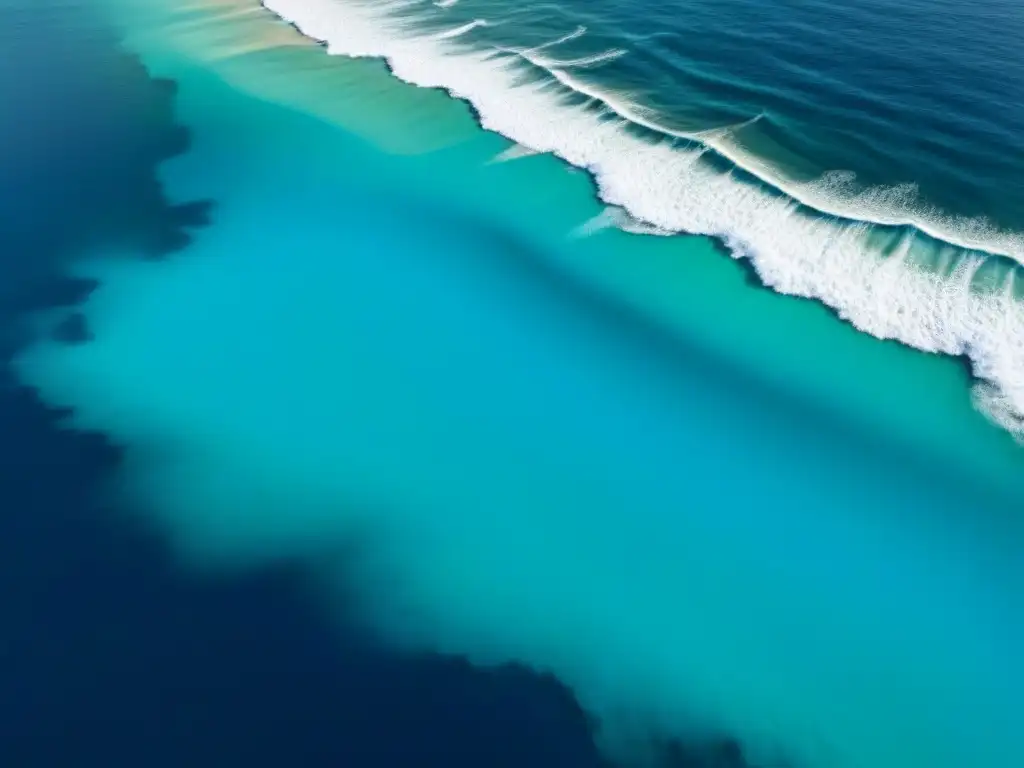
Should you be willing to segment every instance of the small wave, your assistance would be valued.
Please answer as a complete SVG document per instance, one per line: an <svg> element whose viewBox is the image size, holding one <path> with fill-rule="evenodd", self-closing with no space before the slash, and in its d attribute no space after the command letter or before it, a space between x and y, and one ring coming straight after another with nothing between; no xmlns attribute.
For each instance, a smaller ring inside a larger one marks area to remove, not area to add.
<svg viewBox="0 0 1024 768"><path fill-rule="evenodd" d="M457 4L459 0L434 0L433 4L440 8L449 8Z"/></svg>
<svg viewBox="0 0 1024 768"><path fill-rule="evenodd" d="M832 171L811 182L796 182L786 178L736 141L731 131L703 140L705 144L737 166L810 208L826 214L850 220L886 226L910 226L931 237L962 248L976 250L995 256L1004 256L1024 265L1024 235L1018 232L1000 230L989 221L981 217L969 218L945 214L937 208L922 203L916 186L910 184L888 187L859 188L855 183L856 175L851 171Z"/></svg>
<svg viewBox="0 0 1024 768"><path fill-rule="evenodd" d="M587 27L583 25L579 25L575 30L556 39L525 50L524 53L538 52L542 50L560 45L574 40L584 35L587 31Z"/></svg>
<svg viewBox="0 0 1024 768"><path fill-rule="evenodd" d="M521 56L528 59L542 51L552 48L577 39L585 35L587 31L587 26L580 25L571 32L549 41L533 46L527 48L505 47L495 45L494 50L498 52L503 53Z"/></svg>
<svg viewBox="0 0 1024 768"><path fill-rule="evenodd" d="M976 376L991 386L975 392L975 402L1019 439L1024 439L1024 305L1011 290L979 291L972 286L989 255L1007 256L1024 263L1024 238L1018 233L999 232L982 220L959 220L915 207L912 188L856 191L850 174L831 174L809 184L785 180L737 143L731 131L688 133L667 128L648 110L625 95L591 85L560 67L547 67L538 52L584 35L584 26L540 46L511 52L451 45L447 37L422 36L393 17L397 5L376 6L327 0L265 0L266 5L310 36L329 41L329 51L350 56L384 56L396 77L423 87L439 87L474 104L482 125L538 152L550 152L594 174L602 200L660 231L705 234L723 239L737 258L748 257L765 284L778 292L819 299L863 332L932 352L970 356ZM773 189L745 182L706 163L704 155L713 150ZM921 249L937 251L951 266L946 274L922 267ZM618 118L610 120L591 109L566 104L567 93L582 94ZM551 82L539 84L523 80L531 66L549 73ZM901 242L891 253L877 247L879 236ZM643 127L663 139L654 141L637 136L630 126ZM941 254L943 249L954 249L952 258Z"/></svg>
<svg viewBox="0 0 1024 768"><path fill-rule="evenodd" d="M470 22L434 35L434 39L440 40L444 40L458 37L478 28L490 26L487 20L477 19Z"/></svg>
<svg viewBox="0 0 1024 768"><path fill-rule="evenodd" d="M703 130L693 132L689 134L696 140L707 145L708 141L723 137L728 136L741 129L749 127L755 124L761 120L767 115L764 111L750 118L737 123L723 126L719 126Z"/></svg>
<svg viewBox="0 0 1024 768"><path fill-rule="evenodd" d="M604 52L588 56L565 60L556 60L545 58L536 60L543 62L543 66L548 69L554 68L577 67L590 67L609 62L617 59L625 55L627 51L623 49L611 49Z"/></svg>

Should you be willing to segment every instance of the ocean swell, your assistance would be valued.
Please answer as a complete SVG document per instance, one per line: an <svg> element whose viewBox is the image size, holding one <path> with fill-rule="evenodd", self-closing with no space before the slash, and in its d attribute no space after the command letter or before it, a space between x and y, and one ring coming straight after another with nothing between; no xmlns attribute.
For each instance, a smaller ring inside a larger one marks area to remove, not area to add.
<svg viewBox="0 0 1024 768"><path fill-rule="evenodd" d="M551 48L586 33L580 27L544 46L545 57L537 56L538 47L522 51L475 47L459 38L486 22L479 20L438 35L423 32L412 14L437 12L435 5L415 1L373 5L353 0L263 0L266 7L310 37L325 42L330 53L354 57L383 57L398 78L422 87L438 87L472 103L484 128L498 132L534 152L550 152L594 174L603 200L658 231L703 234L722 239L736 258L749 258L764 283L778 292L821 300L861 331L931 352L968 357L978 379L972 399L985 414L1020 440L1024 438L1024 307L1016 289L1017 262L1024 261L1024 244L1019 233L998 232L981 220L964 221L918 210L911 188L855 191L849 174L832 173L814 182L786 182L733 140L729 130L690 134L668 130L628 98L601 90L563 69L545 66ZM990 275L992 262L1006 262L994 281L979 278L982 267ZM730 172L708 161L711 156L729 159L736 167ZM637 127L653 135L638 136Z"/></svg>

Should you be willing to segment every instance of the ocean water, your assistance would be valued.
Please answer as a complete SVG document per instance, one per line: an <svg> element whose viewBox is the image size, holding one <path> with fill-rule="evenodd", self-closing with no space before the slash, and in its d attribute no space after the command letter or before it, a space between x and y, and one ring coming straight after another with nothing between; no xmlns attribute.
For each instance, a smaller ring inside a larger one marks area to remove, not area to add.
<svg viewBox="0 0 1024 768"><path fill-rule="evenodd" d="M33 314L35 341L20 348L13 370L51 406L69 409L65 427L104 435L125 452L104 494L166 543L179 568L201 584L293 563L320 616L358 624L391 653L466 657L478 671L513 662L559 679L596 723L603 755L627 765L673 757L651 745L673 738L688 746L682 764L984 768L1021 763L1022 591L1021 449L1017 443L1021 317L1015 285L1014 103L971 111L951 109L1013 70L1013 53L975 39L970 30L1016 23L1008 5L957 7L957 38L935 21L891 38L877 21L909 14L861 2L839 10L805 4L682 6L456 3L395 5L299 0L127 4L112 0L103 9L154 75L176 80L175 111L192 140L158 172L170 204L213 199L208 222L164 259L140 259L138 243L109 240L76 249L61 273L93 288L71 308ZM926 74L907 40L947 55ZM443 701L448 684L441 674L427 686ZM557 743L551 729L526 741ZM566 762L600 759L583 749Z"/></svg>

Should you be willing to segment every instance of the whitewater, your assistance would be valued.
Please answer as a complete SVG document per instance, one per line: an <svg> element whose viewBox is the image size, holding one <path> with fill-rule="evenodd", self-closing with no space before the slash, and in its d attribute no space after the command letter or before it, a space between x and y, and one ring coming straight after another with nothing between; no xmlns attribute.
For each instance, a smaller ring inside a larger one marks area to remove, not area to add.
<svg viewBox="0 0 1024 768"><path fill-rule="evenodd" d="M764 284L777 292L820 300L863 332L930 352L969 357L977 380L971 396L979 410L1019 440L1024 440L1024 309L1016 283L1019 263L1024 263L1024 236L996 229L984 220L955 218L919 206L911 186L855 191L849 173L833 172L813 182L788 181L733 141L728 129L689 134L664 128L627 94L610 94L566 70L596 66L629 53L616 49L588 57L558 61L551 50L587 33L581 26L544 45L522 50L476 47L458 39L475 28L494 23L479 19L438 34L421 30L421 13L444 12L415 1L374 5L347 0L264 0L265 7L338 56L384 58L395 76L416 86L441 88L473 105L482 127L505 135L529 152L553 154L594 174L600 198L656 233L686 232L720 238L735 258L749 258ZM712 154L730 161L735 169L727 172L707 161Z"/></svg>

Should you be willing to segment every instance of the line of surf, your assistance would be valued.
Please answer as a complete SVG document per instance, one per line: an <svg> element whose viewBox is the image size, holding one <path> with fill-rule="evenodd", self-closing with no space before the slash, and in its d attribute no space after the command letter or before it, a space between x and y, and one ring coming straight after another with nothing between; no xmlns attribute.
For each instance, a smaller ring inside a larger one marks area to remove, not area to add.
<svg viewBox="0 0 1024 768"><path fill-rule="evenodd" d="M1014 298L1012 271L1002 289L982 294L970 287L987 254L1024 260L1024 250L1012 237L1005 249L977 233L945 238L941 227L916 225L907 217L896 215L857 218L824 203L802 202L801 197L825 196L834 179L801 185L779 185L762 169L764 185L747 183L702 161L708 151L745 160L720 129L693 135L665 128L628 97L593 87L562 69L543 69L551 76L545 84L525 77L537 50L550 50L558 41L522 51L481 50L458 39L440 39L419 29L407 12L422 9L423 2L370 5L356 0L263 0L266 7L310 37L326 42L329 54L385 58L394 76L421 87L436 87L472 103L483 128L497 132L536 152L549 152L594 174L601 199L660 231L702 234L722 239L736 258L749 257L765 285L779 292L821 300L862 331L928 351L970 357L976 377L990 383L975 389L975 399L985 414L1020 439L1024 433L1024 304ZM915 254L938 247L957 250L953 275L943 275L915 266ZM870 237L880 227L912 227L935 240L931 243L895 230L888 236L901 242L891 255L881 253ZM565 100L568 94L583 95L617 117L613 120ZM881 191L859 200L862 209L881 204L891 192ZM651 142L628 129L637 125L665 138ZM747 172L760 179L757 164L746 160ZM586 29L578 28L558 40L580 37ZM809 208L831 216L814 215Z"/></svg>
<svg viewBox="0 0 1024 768"><path fill-rule="evenodd" d="M853 222L890 227L911 227L936 240L956 247L1007 258L1024 265L1024 233L1001 231L983 219L945 215L937 209L925 207L916 197L916 189L910 186L854 188L855 175L850 172L831 172L814 181L800 182L789 179L733 139L735 130L761 119L761 114L737 126L689 132L671 129L657 120L648 109L619 95L585 82L564 68L593 66L618 59L627 53L624 49L614 49L591 56L559 61L538 53L576 39L587 33L582 24L572 32L543 44L526 49L504 48L497 50L517 55L532 66L544 71L566 88L602 104L611 112L623 119L656 134L701 144L758 180L816 212ZM460 35L486 23L478 20L441 35L447 37Z"/></svg>
<svg viewBox="0 0 1024 768"><path fill-rule="evenodd" d="M932 238L960 248L975 250L993 256L1004 256L1024 265L1024 235L1016 232L1002 232L981 220L944 216L935 209L927 219L919 212L886 210L913 198L915 192L907 187L871 188L846 195L838 187L851 185L852 173L831 173L816 181L802 183L788 180L765 162L733 140L732 130L711 129L707 131L691 132L673 130L645 113L645 108L581 80L559 67L572 66L576 61L553 62L534 55L528 50L518 54L533 66L544 70L565 87L600 102L623 119L657 134L699 143L712 150L740 169L803 205L820 213L855 222L880 226L911 227ZM908 205L921 205L915 201Z"/></svg>

